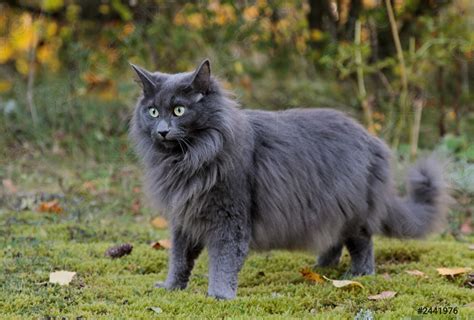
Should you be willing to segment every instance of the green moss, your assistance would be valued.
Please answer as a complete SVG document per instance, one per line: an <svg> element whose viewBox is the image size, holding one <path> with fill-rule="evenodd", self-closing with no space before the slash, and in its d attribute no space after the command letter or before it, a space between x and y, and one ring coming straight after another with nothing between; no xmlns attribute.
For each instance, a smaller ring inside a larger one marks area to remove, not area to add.
<svg viewBox="0 0 474 320"><path fill-rule="evenodd" d="M468 249L468 244L437 236L421 241L404 241L375 238L375 251L377 263L377 275L357 278L364 285L363 289L338 289L327 283L317 285L307 282L300 276L299 269L314 264L315 256L309 253L276 251L250 254L240 275L240 283L237 300L229 301L216 301L206 296L207 284L207 253L202 254L197 263L187 290L171 292L153 288L154 281L165 279L167 264L167 251L151 249L149 243L168 237L166 231L154 229L149 222L153 215L146 209L136 216L129 212L134 198L141 197L130 191L138 182L137 171L133 169L124 176L119 167L97 165L86 170L64 167L57 168L58 174L68 179L68 191L61 203L64 209L62 214L44 214L34 210L16 211L5 207L0 209L0 318L9 319L39 318L49 316L74 318L81 316L90 319L212 318L230 317L234 319L265 318L277 319L302 318L338 319L355 317L361 309L369 310L377 318L398 319L406 317L418 318L417 308L421 306L457 306L459 311L457 318L466 319L474 316L474 310L463 306L474 301L474 292L464 285L465 276L449 279L439 276L435 269L439 267L473 267L474 251ZM51 179L52 167L45 166L40 170L22 165L22 175L14 181L20 188L31 191L42 190L61 193L57 180ZM77 276L69 286L48 284L49 273L56 270L77 271ZM118 243L130 243L135 246L131 255L112 260L103 255L108 247ZM342 278L350 263L349 255L345 251L340 265L333 269L321 268L316 271L334 279ZM366 297L387 290L397 291L393 299L382 301L370 301ZM81 184L92 179L97 183L99 190L90 193L81 189ZM404 271L416 269L426 272L426 279L409 275ZM157 315L150 307L160 307L163 313Z"/></svg>

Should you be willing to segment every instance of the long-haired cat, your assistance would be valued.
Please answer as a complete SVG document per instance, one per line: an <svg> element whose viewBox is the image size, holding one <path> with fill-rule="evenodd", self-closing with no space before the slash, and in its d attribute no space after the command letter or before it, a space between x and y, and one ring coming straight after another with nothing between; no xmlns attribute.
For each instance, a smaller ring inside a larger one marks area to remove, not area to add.
<svg viewBox="0 0 474 320"><path fill-rule="evenodd" d="M342 113L328 109L297 109L275 112L242 109L211 74L209 61L205 59L194 72L171 74L151 72L132 65L142 83L143 93L137 104L131 124L130 136L144 167L145 189L154 206L169 218L172 243L167 280L156 285L168 289L182 289L186 287L195 260L205 246L209 254L209 281L208 294L219 299L233 299L236 295L238 274L250 249L262 250L279 249L304 249L319 253L318 263L321 267L338 264L343 246L347 247L352 260L351 273L355 275L373 274L375 269L371 235L378 234L401 238L419 238L433 230L445 212L444 199L446 191L439 166L432 158L419 161L409 173L407 197L398 196L393 185L390 169L390 151L384 142L371 135L360 125Z"/></svg>

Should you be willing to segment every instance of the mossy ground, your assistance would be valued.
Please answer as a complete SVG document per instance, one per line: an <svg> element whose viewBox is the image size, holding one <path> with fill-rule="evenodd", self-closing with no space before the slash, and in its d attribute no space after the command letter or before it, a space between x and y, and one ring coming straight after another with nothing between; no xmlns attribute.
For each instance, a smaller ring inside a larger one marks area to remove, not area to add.
<svg viewBox="0 0 474 320"><path fill-rule="evenodd" d="M305 281L299 273L300 268L313 265L316 257L310 253L274 251L267 253L251 253L240 275L238 297L232 301L216 301L206 296L207 282L207 253L198 259L188 290L171 292L153 288L154 281L165 279L167 264L167 251L151 249L150 242L169 237L166 230L157 230L149 223L154 214L142 206L139 213L133 213L133 204L141 195L136 189L139 185L138 170L134 165L98 164L75 161L60 165L54 160L48 164L29 159L0 165L0 178L12 179L19 189L17 193L0 197L0 318L8 319L41 318L131 319L176 318L310 318L339 319L354 318L361 309L369 309L376 319L421 318L416 311L421 306L458 307L458 315L426 315L422 318L474 318L474 309L464 306L474 301L474 291L464 285L466 276L449 279L438 276L437 267L473 267L474 251L468 249L468 242L458 242L448 236L437 236L421 241L402 241L379 238L374 239L378 275L357 278L365 288L339 289L328 283L317 285ZM61 195L60 204L65 211L59 214L39 213L33 206L25 210L13 210L19 197L31 197L22 195L22 191L54 193ZM49 273L56 270L76 271L78 275L68 287L48 283ZM113 260L104 256L106 248L119 243L131 243L134 247L131 255ZM321 269L315 270L331 279L340 279L348 267L350 261L346 251L340 265L334 269ZM396 291L397 295L391 300L371 301L366 297L387 290ZM426 273L426 278L415 277L404 272L415 268ZM157 314L149 307L160 307L163 313Z"/></svg>

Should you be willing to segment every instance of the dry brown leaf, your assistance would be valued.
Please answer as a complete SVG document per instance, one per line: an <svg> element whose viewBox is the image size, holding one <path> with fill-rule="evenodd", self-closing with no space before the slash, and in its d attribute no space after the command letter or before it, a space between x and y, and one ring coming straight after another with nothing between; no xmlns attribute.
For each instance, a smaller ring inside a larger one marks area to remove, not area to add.
<svg viewBox="0 0 474 320"><path fill-rule="evenodd" d="M160 240L151 244L152 248L159 250L162 249L170 249L171 247L171 241L167 239L162 239L164 240Z"/></svg>
<svg viewBox="0 0 474 320"><path fill-rule="evenodd" d="M424 272L417 270L406 270L405 272L410 275L421 277L427 277Z"/></svg>
<svg viewBox="0 0 474 320"><path fill-rule="evenodd" d="M56 198L55 200L43 202L40 203L38 209L39 212L52 213L61 213L63 210L59 204L59 202Z"/></svg>
<svg viewBox="0 0 474 320"><path fill-rule="evenodd" d="M135 199L132 204L131 209L132 213L136 215L139 214L140 214L141 208L141 204L140 199Z"/></svg>
<svg viewBox="0 0 474 320"><path fill-rule="evenodd" d="M467 218L462 224L460 228L460 231L462 234L469 235L473 233L472 225L472 221L471 218Z"/></svg>
<svg viewBox="0 0 474 320"><path fill-rule="evenodd" d="M307 267L302 269L301 268L300 272L305 279L316 283L323 283L324 281L322 277L317 273L313 272L310 268Z"/></svg>
<svg viewBox="0 0 474 320"><path fill-rule="evenodd" d="M3 179L2 182L3 187L5 188L8 193L16 193L18 190L16 186L14 184L12 180L8 179Z"/></svg>
<svg viewBox="0 0 474 320"><path fill-rule="evenodd" d="M371 300L377 300L390 299L394 297L398 293L394 291L384 291L380 293L380 294L368 296L368 299Z"/></svg>
<svg viewBox="0 0 474 320"><path fill-rule="evenodd" d="M465 307L474 309L474 301L469 303L468 303L465 305L463 306Z"/></svg>
<svg viewBox="0 0 474 320"><path fill-rule="evenodd" d="M352 287L357 287L364 288L364 287L360 282L349 280L336 280L330 279L324 276L323 275L324 279L325 279L331 282L332 282L333 286L337 288Z"/></svg>
<svg viewBox="0 0 474 320"><path fill-rule="evenodd" d="M97 190L95 183L92 181L86 181L82 184L82 188L86 191L91 193L95 193Z"/></svg>
<svg viewBox="0 0 474 320"><path fill-rule="evenodd" d="M474 250L474 244L472 244L468 246L469 250Z"/></svg>
<svg viewBox="0 0 474 320"><path fill-rule="evenodd" d="M437 268L437 270L440 275L447 276L455 276L467 273L468 272L472 269L470 268L465 268L461 267L459 268Z"/></svg>
<svg viewBox="0 0 474 320"><path fill-rule="evenodd" d="M155 217L151 222L151 223L155 228L160 229L166 229L168 225L168 221L161 217Z"/></svg>
<svg viewBox="0 0 474 320"><path fill-rule="evenodd" d="M386 273L385 273L382 275L385 280L391 280L391 278L390 274Z"/></svg>
<svg viewBox="0 0 474 320"><path fill-rule="evenodd" d="M49 281L50 283L54 283L62 285L68 285L72 280L76 274L76 272L71 272L61 270L63 271L58 271L50 273L49 277Z"/></svg>

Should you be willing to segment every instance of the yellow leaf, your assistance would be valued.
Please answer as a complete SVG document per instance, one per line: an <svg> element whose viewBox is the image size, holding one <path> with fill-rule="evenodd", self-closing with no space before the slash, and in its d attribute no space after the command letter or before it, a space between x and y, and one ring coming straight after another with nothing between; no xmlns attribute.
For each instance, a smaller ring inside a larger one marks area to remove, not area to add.
<svg viewBox="0 0 474 320"><path fill-rule="evenodd" d="M2 64L6 62L12 57L14 52L11 46L6 39L2 38L0 40L0 64Z"/></svg>
<svg viewBox="0 0 474 320"><path fill-rule="evenodd" d="M251 6L246 8L245 8L243 12L243 16L246 21L250 21L256 19L259 15L259 11L257 7L255 6Z"/></svg>
<svg viewBox="0 0 474 320"><path fill-rule="evenodd" d="M7 80L0 80L0 93L4 93L10 91L12 87L12 82Z"/></svg>
<svg viewBox="0 0 474 320"><path fill-rule="evenodd" d="M46 29L46 36L47 38L51 38L53 36L57 33L58 26L56 22L54 21L52 21L48 23Z"/></svg>
<svg viewBox="0 0 474 320"><path fill-rule="evenodd" d="M37 36L36 31L33 25L33 21L31 15L27 13L23 13L20 18L14 27L10 37L11 42L10 42L13 47L18 50L23 51L28 50L36 44L37 40Z"/></svg>
<svg viewBox="0 0 474 320"><path fill-rule="evenodd" d="M315 41L315 42L319 41L324 37L324 33L321 30L317 29L313 29L311 30L311 34L310 36L311 40Z"/></svg>
<svg viewBox="0 0 474 320"><path fill-rule="evenodd" d="M49 281L50 283L54 283L62 285L68 285L73 279L76 274L76 272L62 271L58 271L50 273L49 277Z"/></svg>
<svg viewBox="0 0 474 320"><path fill-rule="evenodd" d="M447 276L455 276L469 272L472 269L464 267L466 268L460 267L462 268L437 268L437 270L440 275Z"/></svg>
<svg viewBox="0 0 474 320"><path fill-rule="evenodd" d="M110 7L108 5L104 4L103 4L99 6L99 12L104 15L105 15L109 14L110 10Z"/></svg>
<svg viewBox="0 0 474 320"><path fill-rule="evenodd" d="M333 286L337 288L352 287L357 287L364 288L364 287L360 282L349 280L336 280L330 279L324 276L323 275L324 279L325 279L332 282Z"/></svg>
<svg viewBox="0 0 474 320"><path fill-rule="evenodd" d="M380 293L380 294L368 296L368 299L371 300L378 300L389 299L394 298L397 293L398 292L390 291L384 291Z"/></svg>
<svg viewBox="0 0 474 320"><path fill-rule="evenodd" d="M151 223L155 228L160 229L166 229L168 227L168 223L164 218L160 217L155 217L151 222Z"/></svg>
<svg viewBox="0 0 474 320"><path fill-rule="evenodd" d="M167 239L163 239L163 240L158 241L151 244L151 247L158 250L163 249L170 249L171 247L171 241Z"/></svg>
<svg viewBox="0 0 474 320"><path fill-rule="evenodd" d="M43 64L47 63L52 57L54 53L54 48L53 50L52 46L46 44L37 49L37 57L39 62Z"/></svg>
<svg viewBox="0 0 474 320"><path fill-rule="evenodd" d="M62 0L43 0L42 3L42 8L46 11L53 12L51 11L56 11L60 9L64 6L64 1Z"/></svg>
<svg viewBox="0 0 474 320"><path fill-rule="evenodd" d="M317 273L313 272L310 268L307 267L302 269L301 268L300 272L305 279L314 282L319 283L323 283L324 281L322 277Z"/></svg>
<svg viewBox="0 0 474 320"><path fill-rule="evenodd" d="M29 66L27 61L26 60L22 58L18 58L15 62L15 66L17 71L22 74L25 75L27 75L29 71Z"/></svg>
<svg viewBox="0 0 474 320"><path fill-rule="evenodd" d="M186 20L187 20L187 25L188 25L193 28L198 29L202 28L202 27L204 24L204 19L201 13L193 13L189 15Z"/></svg>
<svg viewBox="0 0 474 320"><path fill-rule="evenodd" d="M376 0L363 0L363 7L367 9L372 9L377 7L378 3L378 1Z"/></svg>
<svg viewBox="0 0 474 320"><path fill-rule="evenodd" d="M240 61L236 61L234 64L234 69L237 74L242 74L244 70L243 67L242 63Z"/></svg>

